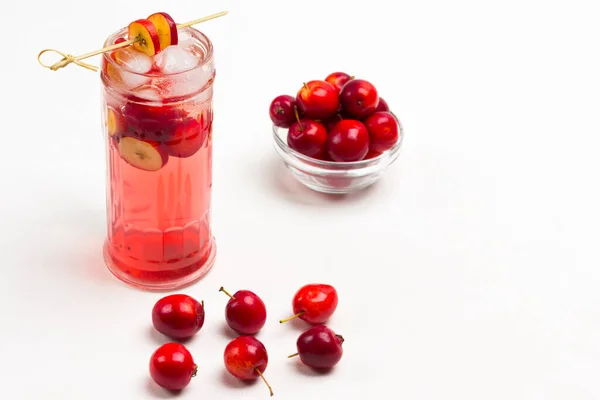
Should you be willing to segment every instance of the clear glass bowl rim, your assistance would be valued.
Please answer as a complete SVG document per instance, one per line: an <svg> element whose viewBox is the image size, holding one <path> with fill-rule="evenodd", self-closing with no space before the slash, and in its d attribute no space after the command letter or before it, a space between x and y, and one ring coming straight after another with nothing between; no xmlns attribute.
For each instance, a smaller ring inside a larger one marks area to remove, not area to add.
<svg viewBox="0 0 600 400"><path fill-rule="evenodd" d="M282 139L278 133L281 130L286 129L272 125L273 136L277 146L286 152L291 154L298 159L314 167L321 168L328 170L341 170L358 169L371 166L376 165L387 159L394 161L402 145L404 137L404 129L402 123L394 113L390 111L398 123L399 127L399 139L393 147L376 157L359 161L351 162L341 162L321 160L309 157L293 149Z"/></svg>

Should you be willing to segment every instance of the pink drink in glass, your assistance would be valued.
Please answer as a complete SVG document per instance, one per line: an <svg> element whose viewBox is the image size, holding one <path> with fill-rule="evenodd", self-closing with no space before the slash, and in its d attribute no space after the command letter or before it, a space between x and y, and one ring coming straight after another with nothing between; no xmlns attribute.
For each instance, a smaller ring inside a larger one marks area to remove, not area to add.
<svg viewBox="0 0 600 400"><path fill-rule="evenodd" d="M107 222L108 234L104 247L105 262L114 275L129 284L146 289L174 289L191 283L201 278L214 264L215 247L210 220L212 175L212 85L215 75L212 44L208 38L193 28L179 29L180 40L178 45L168 47L153 57L135 51L131 46L104 55L102 63L103 101L102 105L107 159ZM127 35L125 29L114 34L107 40L106 46Z"/></svg>

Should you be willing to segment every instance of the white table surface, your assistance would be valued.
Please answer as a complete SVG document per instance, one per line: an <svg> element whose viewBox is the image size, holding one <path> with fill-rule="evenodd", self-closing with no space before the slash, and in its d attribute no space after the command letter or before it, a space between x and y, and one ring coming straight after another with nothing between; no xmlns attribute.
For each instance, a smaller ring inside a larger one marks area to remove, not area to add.
<svg viewBox="0 0 600 400"><path fill-rule="evenodd" d="M103 265L101 247L105 234L104 153L100 130L100 92L98 75L72 65L55 73L40 67L35 60L40 49L52 47L77 54L98 48L108 34L133 20L163 9L182 22L225 9L231 14L201 27L215 43L218 73L215 89L213 220L218 252L215 268L204 280L183 291L207 302L207 322L199 335L188 345L199 365L199 373L180 399L267 399L268 391L262 384L243 385L225 373L221 354L231 336L224 327L225 298L218 288L255 290L268 306L268 323L259 336L271 355L266 373L279 399L542 400L600 399L600 281L599 238L600 107L599 16L593 1L548 2L529 0L495 2L426 0L418 2L360 1L206 1L200 2L42 1L21 0L3 4L2 100L0 228L0 382L0 399L150 399L170 397L149 380L148 357L166 339L152 332L149 310L162 295L134 290L114 279ZM401 156L379 184L361 193L343 198L320 195L302 187L287 173L273 151L267 109L272 98L281 93L294 94L304 80L321 79L337 69L374 82L402 121L407 132ZM346 338L344 358L331 375L315 375L287 357L304 325L276 322L290 312L293 293L303 284L314 281L331 283L339 289L340 305L329 325Z"/></svg>

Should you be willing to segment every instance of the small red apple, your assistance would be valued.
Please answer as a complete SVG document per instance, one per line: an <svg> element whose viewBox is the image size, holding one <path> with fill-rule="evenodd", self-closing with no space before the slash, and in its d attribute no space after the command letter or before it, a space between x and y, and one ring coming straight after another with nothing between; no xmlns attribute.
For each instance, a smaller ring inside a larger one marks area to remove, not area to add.
<svg viewBox="0 0 600 400"><path fill-rule="evenodd" d="M398 141L399 135L399 125L392 113L380 111L370 115L363 121L369 133L370 141L370 149L373 151L383 152L390 149Z"/></svg>
<svg viewBox="0 0 600 400"><path fill-rule="evenodd" d="M347 82L343 87L340 93L339 97L344 113L349 116L358 119L362 119L375 111L379 101L378 93L374 85L366 80L358 79L354 79Z"/></svg>
<svg viewBox="0 0 600 400"><path fill-rule="evenodd" d="M328 82L317 80L306 82L298 92L296 98L297 104L300 112L304 117L312 119L322 119L330 117L338 111L339 100L338 99L338 90Z"/></svg>
<svg viewBox="0 0 600 400"><path fill-rule="evenodd" d="M295 150L306 156L318 159L323 159L325 155L327 138L327 130L324 125L313 120L303 119L290 126L287 139L288 145Z"/></svg>
<svg viewBox="0 0 600 400"><path fill-rule="evenodd" d="M342 72L333 72L325 78L325 81L331 84L340 92L342 88L349 80L353 79L355 78L346 73Z"/></svg>
<svg viewBox="0 0 600 400"><path fill-rule="evenodd" d="M360 161L367 155L369 148L369 134L364 124L356 120L343 120L334 126L328 136L327 147L329 154L334 161L341 162L349 162Z"/></svg>

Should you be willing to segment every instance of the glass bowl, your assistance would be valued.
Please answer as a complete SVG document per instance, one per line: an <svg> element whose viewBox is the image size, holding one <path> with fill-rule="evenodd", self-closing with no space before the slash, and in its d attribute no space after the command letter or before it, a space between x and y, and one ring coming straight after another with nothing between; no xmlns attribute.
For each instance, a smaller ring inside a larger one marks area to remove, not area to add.
<svg viewBox="0 0 600 400"><path fill-rule="evenodd" d="M346 194L364 189L378 181L390 165L398 158L404 136L404 131L401 122L396 118L399 125L399 139L393 147L375 158L354 162L337 162L317 160L306 156L290 148L287 143L287 137L288 129L273 126L274 147L279 156L295 178L304 185L313 190L324 193L335 194Z"/></svg>

